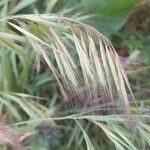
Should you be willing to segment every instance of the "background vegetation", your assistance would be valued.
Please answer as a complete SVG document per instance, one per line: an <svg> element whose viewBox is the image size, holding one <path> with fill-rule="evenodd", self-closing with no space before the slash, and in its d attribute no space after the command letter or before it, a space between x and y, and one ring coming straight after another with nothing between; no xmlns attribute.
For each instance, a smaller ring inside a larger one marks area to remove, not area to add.
<svg viewBox="0 0 150 150"><path fill-rule="evenodd" d="M13 149L18 150L26 149L33 150L49 150L53 149L64 150L68 149L83 150L106 150L110 149L125 150L148 150L150 143L150 119L149 114L150 82L149 78L150 70L150 46L149 42L150 38L150 4L149 0L92 0L1 0L0 5L0 109L0 149L5 150ZM112 43L117 51L115 52L111 44L103 35L105 35ZM125 68L129 81L123 71L122 65ZM87 24L97 29L96 30L85 24ZM129 90L131 86L133 93Z"/></svg>

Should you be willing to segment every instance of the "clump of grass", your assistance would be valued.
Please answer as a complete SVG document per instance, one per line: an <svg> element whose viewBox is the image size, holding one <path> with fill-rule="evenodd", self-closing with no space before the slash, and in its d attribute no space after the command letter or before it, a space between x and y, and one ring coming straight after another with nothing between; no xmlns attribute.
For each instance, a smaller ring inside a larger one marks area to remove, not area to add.
<svg viewBox="0 0 150 150"><path fill-rule="evenodd" d="M61 117L52 117L48 109L36 102L31 100L30 103L27 99L33 99L33 97L22 95L18 96L17 94L13 95L8 95L8 93L1 93L6 100L10 100L16 103L26 114L28 119L17 123L17 125L34 123L44 121L54 122L60 120L64 120L68 119L73 120L77 123L83 133L83 135L87 145L87 149L94 149L94 147L82 125L79 120L84 119L88 120L100 127L104 132L108 136L118 149L136 149L132 141L130 141L131 137L125 132L121 131L120 125L117 126L113 125L117 122L118 124L135 123L139 121L138 109L135 100L131 106L128 97L129 93L134 101L134 98L124 69L121 64L118 56L113 46L108 39L103 36L100 32L89 26L80 22L72 20L67 18L54 15L48 15L44 14L38 15L18 15L0 19L0 25L4 22L6 23L8 27L0 36L0 42L2 46L6 48L11 52L15 53L20 56L31 64L34 58L37 57L42 61L46 62L47 65L58 83L60 91L63 97L64 101L68 103L73 111L73 113L67 116ZM26 45L28 45L28 50L33 51L33 57L25 53ZM1 103L6 107L11 106L6 104L2 98ZM133 108L135 112L135 116L131 113Z"/></svg>

